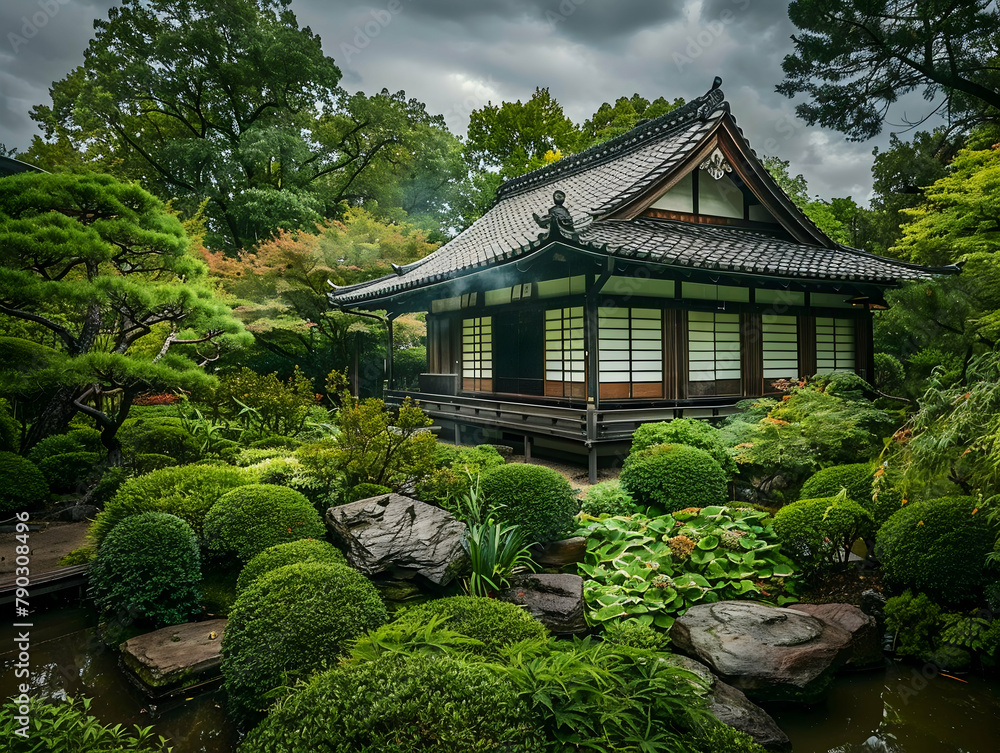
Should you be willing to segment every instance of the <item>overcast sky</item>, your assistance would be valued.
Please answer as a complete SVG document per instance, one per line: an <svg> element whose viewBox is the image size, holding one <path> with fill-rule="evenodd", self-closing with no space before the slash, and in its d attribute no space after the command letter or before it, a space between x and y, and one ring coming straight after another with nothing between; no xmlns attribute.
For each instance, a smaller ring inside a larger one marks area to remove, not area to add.
<svg viewBox="0 0 1000 753"><path fill-rule="evenodd" d="M301 26L308 26L321 37L325 51L342 68L344 88L374 93L384 87L424 101L429 112L443 114L453 132L464 136L470 112L486 103L529 99L536 86L547 86L575 122L582 123L604 102L637 93L649 99L699 96L709 89L718 74L735 116L757 152L790 160L792 173L806 176L812 194L826 198L849 195L864 204L871 189L872 147L887 144L888 130L879 139L859 144L847 142L842 134L806 125L794 116L794 102L773 91L782 78L781 61L791 50L792 27L783 0L370 0L293 0L292 5ZM115 0L3 0L0 15L0 142L24 150L38 129L28 116L32 105L49 102L48 87L81 63L96 18L104 18Z"/></svg>

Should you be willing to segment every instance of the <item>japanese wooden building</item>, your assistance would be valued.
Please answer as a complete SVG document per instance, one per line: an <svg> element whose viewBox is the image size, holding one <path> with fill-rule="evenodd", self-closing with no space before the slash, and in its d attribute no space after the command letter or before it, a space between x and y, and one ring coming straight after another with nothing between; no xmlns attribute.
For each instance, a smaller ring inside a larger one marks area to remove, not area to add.
<svg viewBox="0 0 1000 753"><path fill-rule="evenodd" d="M869 380L873 369L872 308L885 307L883 291L905 280L955 272L956 268L926 268L880 257L831 241L792 202L764 168L737 125L717 81L708 93L619 137L501 185L490 210L457 237L423 259L383 278L332 291L331 304L344 310L383 310L389 319L406 312L427 312L428 368L417 392L390 391L391 399L413 396L444 430L467 441L524 441L525 445L588 453L593 478L599 457L623 452L636 426L645 421L726 415L739 400L775 393L774 381L836 371L852 371Z"/></svg>

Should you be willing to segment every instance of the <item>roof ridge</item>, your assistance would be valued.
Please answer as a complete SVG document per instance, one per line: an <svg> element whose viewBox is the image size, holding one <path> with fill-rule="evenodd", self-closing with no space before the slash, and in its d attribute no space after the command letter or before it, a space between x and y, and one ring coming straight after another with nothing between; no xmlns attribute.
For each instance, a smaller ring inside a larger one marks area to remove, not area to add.
<svg viewBox="0 0 1000 753"><path fill-rule="evenodd" d="M505 199L549 182L619 157L648 142L679 131L681 126L688 125L696 120L706 120L717 107L725 103L725 96L721 89L722 78L716 77L712 88L705 94L656 118L641 122L625 133L590 147L579 153L562 158L555 162L503 183L497 190L491 207Z"/></svg>

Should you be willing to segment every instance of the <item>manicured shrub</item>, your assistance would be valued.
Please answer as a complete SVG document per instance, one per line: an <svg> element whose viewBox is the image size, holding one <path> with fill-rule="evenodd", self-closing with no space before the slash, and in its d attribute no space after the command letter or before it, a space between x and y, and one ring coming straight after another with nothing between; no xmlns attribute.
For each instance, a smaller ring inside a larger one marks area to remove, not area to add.
<svg viewBox="0 0 1000 753"><path fill-rule="evenodd" d="M344 502L348 503L377 496L391 494L392 490L387 487L375 484L362 483L354 486L347 491L344 496Z"/></svg>
<svg viewBox="0 0 1000 753"><path fill-rule="evenodd" d="M926 594L920 593L915 595L908 589L900 595L888 599L884 610L887 629L895 634L894 649L901 656L917 658L929 657L933 651L939 630L939 623L944 609Z"/></svg>
<svg viewBox="0 0 1000 753"><path fill-rule="evenodd" d="M125 519L109 533L93 559L89 571L90 585L96 606L120 624L129 624L135 621L149 622L155 627L183 623L199 610L198 584L201 579L199 548L194 533L186 522L176 516L160 512L148 512Z"/></svg>
<svg viewBox="0 0 1000 753"><path fill-rule="evenodd" d="M166 468L178 466L178 462L175 458L168 455L153 453L142 454L130 456L125 459L125 464L135 476L145 475L154 471Z"/></svg>
<svg viewBox="0 0 1000 753"><path fill-rule="evenodd" d="M815 575L834 567L846 564L851 546L857 539L874 535L874 521L870 513L842 492L839 496L799 500L780 509L774 517L774 529L782 542L784 551L809 575Z"/></svg>
<svg viewBox="0 0 1000 753"><path fill-rule="evenodd" d="M488 513L501 521L520 526L527 542L543 543L559 539L573 529L574 521L579 505L567 480L555 470L541 466L517 463L502 465L481 474L480 489L487 506Z"/></svg>
<svg viewBox="0 0 1000 753"><path fill-rule="evenodd" d="M883 565L883 576L887 585L898 590L909 588L926 593L936 601L948 605L961 605L976 599L989 581L986 560L997 538L997 526L991 523L974 498L954 496L908 504L892 515L878 533L876 553Z"/></svg>
<svg viewBox="0 0 1000 753"><path fill-rule="evenodd" d="M313 562L346 565L346 558L341 551L328 542L315 539L302 539L272 546L255 555L241 570L236 585L238 594L243 591L260 576L284 566L301 562Z"/></svg>
<svg viewBox="0 0 1000 753"><path fill-rule="evenodd" d="M152 418L126 419L119 431L118 437L122 444L124 454L129 458L140 455L151 454L161 454L174 458L177 463L182 464L192 463L200 459L202 442L185 427L179 418L171 417L156 417Z"/></svg>
<svg viewBox="0 0 1000 753"><path fill-rule="evenodd" d="M350 641L386 622L388 614L374 586L359 572L343 565L308 562L285 566L260 576L241 593L232 607L222 644L222 671L228 696L230 714L238 720L254 721L269 704L267 695L275 689L302 679L348 655Z"/></svg>
<svg viewBox="0 0 1000 753"><path fill-rule="evenodd" d="M32 462L21 456L11 452L0 452L0 514L35 507L47 500L49 496L49 487L42 473Z"/></svg>
<svg viewBox="0 0 1000 753"><path fill-rule="evenodd" d="M456 596L432 600L407 609L395 619L393 624L424 625L433 618L443 618L441 628L461 634L482 642L484 646L471 649L471 653L493 657L503 648L523 640L544 638L547 634L545 626L517 605L488 598L473 596Z"/></svg>
<svg viewBox="0 0 1000 753"><path fill-rule="evenodd" d="M264 550L277 544L309 538L320 539L325 538L325 525L316 510L306 497L293 489L266 484L251 484L233 490L222 495L209 510L204 521L204 540L209 551L224 556L231 556L245 563Z"/></svg>
<svg viewBox="0 0 1000 753"><path fill-rule="evenodd" d="M228 466L189 465L159 469L125 481L98 516L90 530L90 537L99 545L116 524L128 516L148 511L159 511L174 514L188 522L201 541L204 518L210 508L224 493L253 481L253 476L245 470Z"/></svg>
<svg viewBox="0 0 1000 753"><path fill-rule="evenodd" d="M104 458L101 454L81 451L74 451L45 457L38 461L37 466L45 478L51 490L56 493L66 493L74 491L83 491L91 485L100 473L100 467Z"/></svg>
<svg viewBox="0 0 1000 753"><path fill-rule="evenodd" d="M320 673L277 704L264 722L251 732L241 749L245 753L301 753L323 750L332 753L411 753L436 750L457 753L541 750L524 720L526 710L512 683L492 666L467 662L458 657L390 654L373 661L347 665Z"/></svg>
<svg viewBox="0 0 1000 753"><path fill-rule="evenodd" d="M249 446L250 449L282 449L293 450L302 445L303 441L293 437L278 435L273 435L251 442Z"/></svg>
<svg viewBox="0 0 1000 753"><path fill-rule="evenodd" d="M876 530L901 506L902 495L886 476L884 469L880 471L879 466L871 463L856 463L847 465L834 466L818 471L806 480L799 494L801 499L810 499L837 496L842 490L846 490L847 497L858 503L872 514Z"/></svg>
<svg viewBox="0 0 1000 753"><path fill-rule="evenodd" d="M26 455L31 461L37 464L49 457L62 454L87 451L98 452L101 446L98 432L91 430L75 430L67 433L51 435L40 440Z"/></svg>
<svg viewBox="0 0 1000 753"><path fill-rule="evenodd" d="M0 398L0 452L15 452L19 447L20 427L19 422L13 417L10 405L7 400Z"/></svg>
<svg viewBox="0 0 1000 753"><path fill-rule="evenodd" d="M874 354L874 386L881 392L890 395L900 395L905 385L905 370L903 365L894 355L879 352Z"/></svg>
<svg viewBox="0 0 1000 753"><path fill-rule="evenodd" d="M641 507L653 507L655 512L662 514L691 507L701 507L723 504L727 497L727 479L724 471L707 451L684 445L662 444L630 454L624 462L620 476L621 485Z"/></svg>
<svg viewBox="0 0 1000 753"><path fill-rule="evenodd" d="M665 422L645 423L640 425L634 433L630 452L635 453L660 444L677 444L691 446L708 452L729 477L737 473L737 467L722 438L720 431L703 420L682 418Z"/></svg>
<svg viewBox="0 0 1000 753"><path fill-rule="evenodd" d="M628 515L638 511L638 507L629 493L622 488L620 481L616 479L598 483L590 487L584 492L581 504L581 512L596 517L601 515L616 516Z"/></svg>

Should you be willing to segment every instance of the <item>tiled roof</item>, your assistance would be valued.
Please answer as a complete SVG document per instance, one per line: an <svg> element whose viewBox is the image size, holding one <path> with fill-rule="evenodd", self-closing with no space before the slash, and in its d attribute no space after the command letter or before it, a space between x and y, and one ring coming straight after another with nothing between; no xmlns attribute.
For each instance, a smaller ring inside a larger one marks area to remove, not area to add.
<svg viewBox="0 0 1000 753"><path fill-rule="evenodd" d="M929 277L933 271L843 247L828 248L780 240L761 232L651 219L619 220L603 219L660 181L688 157L713 133L730 110L717 81L712 90L682 107L640 125L625 134L506 183L499 187L493 206L470 227L420 261L396 270L400 273L352 286L337 288L330 296L332 302L347 306L426 286L496 264L532 250L546 236L532 216L551 208L554 189L563 191L580 242L606 248L608 254L682 267L826 280L855 280L889 284L905 279Z"/></svg>

